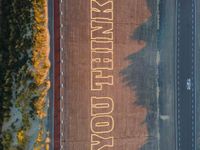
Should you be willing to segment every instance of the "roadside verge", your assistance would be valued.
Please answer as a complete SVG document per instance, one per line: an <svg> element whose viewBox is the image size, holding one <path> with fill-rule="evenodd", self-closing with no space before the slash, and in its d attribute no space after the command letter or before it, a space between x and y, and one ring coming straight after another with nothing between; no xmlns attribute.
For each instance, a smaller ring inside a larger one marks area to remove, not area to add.
<svg viewBox="0 0 200 150"><path fill-rule="evenodd" d="M60 25L59 4L59 0L54 0L54 82L55 80L54 89L54 142L54 150L59 150L60 148Z"/></svg>

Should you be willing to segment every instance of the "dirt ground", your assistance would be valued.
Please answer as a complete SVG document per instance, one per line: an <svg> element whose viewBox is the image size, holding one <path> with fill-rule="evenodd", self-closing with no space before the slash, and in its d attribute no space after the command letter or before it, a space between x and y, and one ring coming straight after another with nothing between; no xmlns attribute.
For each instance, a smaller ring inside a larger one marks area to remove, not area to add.
<svg viewBox="0 0 200 150"><path fill-rule="evenodd" d="M61 38L61 46L64 50L61 56L64 60L61 71L63 71L64 75L61 79L61 84L64 83L64 88L61 89L61 94L65 98L61 103L61 107L65 110L61 114L61 118L64 122L64 125L61 125L61 134L63 131L64 135L60 143L64 145L64 149L75 150L89 150L91 145L90 140L91 136L90 123L91 118L90 111L90 98L91 94L90 87L90 11L90 1L72 0L66 0L61 3L61 9L63 13L61 20L64 26L61 31L63 35L63 41ZM131 36L138 26L145 22L151 15L149 11L145 0L115 0L114 4L114 69L113 73L114 79L114 88L108 88L103 92L112 96L114 100L115 106L113 117L115 121L115 127L112 134L114 137L114 147L109 148L107 149L122 150L139 150L145 143L148 136L147 127L144 121L147 114L147 110L133 103L137 100L137 91L126 86L120 73L123 69L127 67L129 63L126 59L126 57L141 50L145 45L145 41L135 41L131 39Z"/></svg>

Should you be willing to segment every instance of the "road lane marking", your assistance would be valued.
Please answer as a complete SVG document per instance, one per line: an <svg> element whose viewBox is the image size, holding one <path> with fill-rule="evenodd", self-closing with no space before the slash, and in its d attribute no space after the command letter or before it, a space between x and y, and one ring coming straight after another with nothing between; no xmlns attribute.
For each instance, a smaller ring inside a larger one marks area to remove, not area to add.
<svg viewBox="0 0 200 150"><path fill-rule="evenodd" d="M60 91L60 101L61 99L60 106L61 110L60 115L60 121L61 119L60 128L60 134L61 132L60 141L60 150L63 150L64 148L64 139L63 141L64 134L64 130L63 132L64 126L64 119L63 121L64 116L63 111L64 113L64 107L63 103L64 97L62 93L63 92L64 84L63 78L62 78L64 75L63 67L64 61L63 57L64 49L62 46L63 40L64 39L63 32L62 30L64 26L62 22L63 22L62 19L63 14L62 7L63 1L61 0L60 3L60 48L61 46L60 53L60 58L61 62L60 67L60 82L62 90L61 88Z"/></svg>
<svg viewBox="0 0 200 150"><path fill-rule="evenodd" d="M64 37L63 36L62 34L61 37L62 41Z"/></svg>
<svg viewBox="0 0 200 150"><path fill-rule="evenodd" d="M195 127L194 129L195 123L195 110L194 112L195 108L195 98L193 92L196 92L194 91L195 85L194 86L195 82L194 72L192 71L193 81L194 84L192 86L192 115L193 113L192 118L192 141L193 141L192 145L192 149L195 149ZM192 3L192 69L193 71L195 68L194 69L195 60L194 62L195 58L194 54L195 52L195 31L194 33L195 27L195 15L196 17L195 10L195 4L194 6L195 1L193 0Z"/></svg>
<svg viewBox="0 0 200 150"><path fill-rule="evenodd" d="M180 63L179 59L180 53L179 54L180 48L179 50L180 46L180 25L179 27L180 23L180 2L178 3L177 20L177 94L178 92L177 96L178 104L177 110L178 108L177 116L178 126L177 124L178 128L177 126L178 134L178 150L181 145L181 137L180 139L181 134L180 123L181 125L180 120L180 97L179 99L180 94L179 90L181 89L179 88L180 82L180 76L179 78L180 70L179 72L180 68Z"/></svg>

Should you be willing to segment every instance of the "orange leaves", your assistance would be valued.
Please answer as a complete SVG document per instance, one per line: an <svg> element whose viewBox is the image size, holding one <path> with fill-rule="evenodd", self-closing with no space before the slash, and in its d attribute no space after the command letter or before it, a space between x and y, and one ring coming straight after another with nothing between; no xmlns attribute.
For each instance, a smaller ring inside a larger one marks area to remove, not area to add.
<svg viewBox="0 0 200 150"><path fill-rule="evenodd" d="M22 130L20 130L17 134L17 138L19 142L19 143L23 143L25 140L25 132Z"/></svg>
<svg viewBox="0 0 200 150"><path fill-rule="evenodd" d="M45 0L34 0L33 4L34 10L34 18L35 22L34 27L34 38L33 57L33 64L35 72L34 77L37 84L40 85L44 83L47 78L50 66L49 55L49 42L48 23L47 2L46 0Z"/></svg>

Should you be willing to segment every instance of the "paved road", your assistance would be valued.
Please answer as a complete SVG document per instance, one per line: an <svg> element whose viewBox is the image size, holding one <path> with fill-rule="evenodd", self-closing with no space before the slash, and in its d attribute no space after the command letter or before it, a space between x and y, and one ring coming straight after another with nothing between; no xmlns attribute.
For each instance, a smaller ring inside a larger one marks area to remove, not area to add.
<svg viewBox="0 0 200 150"><path fill-rule="evenodd" d="M177 63L176 67L177 71L176 76L177 98L177 150L195 150L195 10L195 0L177 0L177 50L176 61ZM189 84L187 88L187 79L189 83L191 79L191 90Z"/></svg>
<svg viewBox="0 0 200 150"><path fill-rule="evenodd" d="M49 57L51 62L51 66L50 73L51 87L49 91L49 104L50 108L49 109L48 122L48 126L50 133L50 137L51 141L50 146L50 150L53 150L54 148L54 117L54 86L54 24L53 19L54 21L53 12L54 14L53 5L53 0L48 0L48 14L49 18L48 23L49 27L50 41L50 57Z"/></svg>

